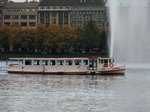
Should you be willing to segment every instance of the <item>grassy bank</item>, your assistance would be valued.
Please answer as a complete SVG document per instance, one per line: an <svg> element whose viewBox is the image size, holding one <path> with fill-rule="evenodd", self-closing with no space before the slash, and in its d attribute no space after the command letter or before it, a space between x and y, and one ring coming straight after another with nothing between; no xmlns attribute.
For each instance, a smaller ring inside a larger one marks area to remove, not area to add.
<svg viewBox="0 0 150 112"><path fill-rule="evenodd" d="M71 55L67 54L62 54L64 55L60 54L62 55L56 54L57 55L51 54L0 54L0 60L7 60L8 58L19 57L25 57L40 58L63 58L68 57L66 58L73 57L107 57L105 55L97 54L73 54L75 55L69 54Z"/></svg>

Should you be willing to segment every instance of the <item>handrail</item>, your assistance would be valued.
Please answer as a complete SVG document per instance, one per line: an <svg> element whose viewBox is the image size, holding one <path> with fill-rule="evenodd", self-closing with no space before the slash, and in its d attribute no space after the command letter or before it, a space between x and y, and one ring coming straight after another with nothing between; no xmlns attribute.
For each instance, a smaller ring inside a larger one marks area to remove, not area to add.
<svg viewBox="0 0 150 112"><path fill-rule="evenodd" d="M7 71L8 69L8 67L0 67L0 71Z"/></svg>

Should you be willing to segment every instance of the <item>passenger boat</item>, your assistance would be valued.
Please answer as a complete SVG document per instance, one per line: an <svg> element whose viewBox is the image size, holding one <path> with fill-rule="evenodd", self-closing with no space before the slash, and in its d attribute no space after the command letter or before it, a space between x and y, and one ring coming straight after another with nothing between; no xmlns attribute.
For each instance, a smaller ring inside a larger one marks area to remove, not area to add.
<svg viewBox="0 0 150 112"><path fill-rule="evenodd" d="M114 59L116 58L110 58L92 57L89 57L85 58L9 58L9 61L8 72L13 73L25 73L44 74L77 74L83 74L81 75L88 74L105 74L109 75L114 74L125 74L125 66L116 67L114 63Z"/></svg>

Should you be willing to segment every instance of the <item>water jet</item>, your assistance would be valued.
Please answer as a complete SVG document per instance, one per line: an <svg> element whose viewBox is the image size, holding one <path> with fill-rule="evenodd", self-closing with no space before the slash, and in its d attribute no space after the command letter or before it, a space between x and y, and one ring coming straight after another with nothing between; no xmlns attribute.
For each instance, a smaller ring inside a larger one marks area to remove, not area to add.
<svg viewBox="0 0 150 112"><path fill-rule="evenodd" d="M150 8L150 4L149 0L128 0L124 1L120 0L109 0L108 2L109 12L111 31L111 37L110 52L110 56L116 57L121 59L125 59L126 61L126 63L149 63L150 61L150 20L149 22L150 15L150 11L149 13Z"/></svg>

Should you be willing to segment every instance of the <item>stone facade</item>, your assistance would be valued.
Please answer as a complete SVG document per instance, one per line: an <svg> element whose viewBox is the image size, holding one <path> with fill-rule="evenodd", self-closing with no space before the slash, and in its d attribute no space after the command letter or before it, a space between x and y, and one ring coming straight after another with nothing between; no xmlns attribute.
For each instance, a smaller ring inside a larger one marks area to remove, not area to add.
<svg viewBox="0 0 150 112"><path fill-rule="evenodd" d="M105 2L102 0L61 0L61 2L57 0L53 1L54 0L42 0L44 1L40 2L39 8L38 10L39 20L38 22L46 25L47 26L52 25L50 24L67 25L70 27L82 26L80 27L82 27L87 24L90 20L94 21L99 28L104 29L107 27L106 13L105 6Z"/></svg>
<svg viewBox="0 0 150 112"><path fill-rule="evenodd" d="M73 27L80 26L82 27L87 24L90 20L94 21L99 28L104 28L106 25L106 17L105 8L101 6L96 5L96 6L89 5L87 6L73 6L72 9L71 18L72 16L71 21L72 24L70 25Z"/></svg>
<svg viewBox="0 0 150 112"><path fill-rule="evenodd" d="M70 27L74 27L79 26L83 27L85 25L91 20L95 22L97 26L101 29L106 29L107 25L107 21L105 4L106 0L59 0L40 0L40 2L39 3L34 0L32 1L34 2L7 2L3 9L0 13L0 24L4 25L12 26L12 25L24 27L37 27L37 24L43 24L47 26L54 24L61 25L67 25ZM6 1L8 0L4 0L2 1ZM3 18L3 22L2 20Z"/></svg>
<svg viewBox="0 0 150 112"><path fill-rule="evenodd" d="M71 7L67 6L52 6L46 7L40 6L38 10L39 18L39 23L46 24L44 25L48 26L52 24L65 25L71 26L71 18L70 20L71 16L70 18L71 14Z"/></svg>
<svg viewBox="0 0 150 112"><path fill-rule="evenodd" d="M0 26L4 25L3 24L3 15L2 11L5 5L7 4L8 0L0 0Z"/></svg>
<svg viewBox="0 0 150 112"><path fill-rule="evenodd" d="M3 19L2 10L0 8L0 26L4 25L3 24Z"/></svg>
<svg viewBox="0 0 150 112"><path fill-rule="evenodd" d="M17 2L9 2L11 3L6 3L8 4L4 7L3 12L3 25L6 26L4 25L11 26L16 26L25 27L29 27L33 28L37 26L38 22L37 24L37 10L39 3L37 2L19 2L21 3Z"/></svg>

